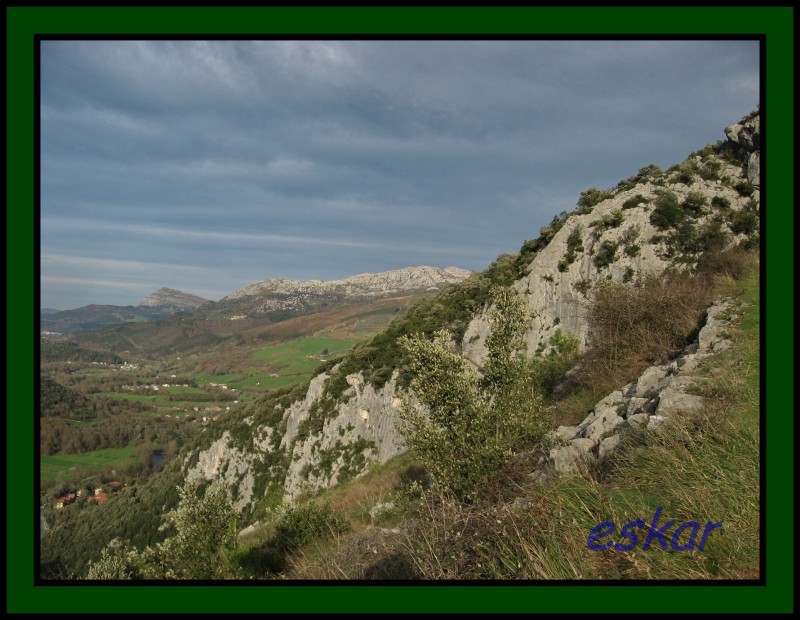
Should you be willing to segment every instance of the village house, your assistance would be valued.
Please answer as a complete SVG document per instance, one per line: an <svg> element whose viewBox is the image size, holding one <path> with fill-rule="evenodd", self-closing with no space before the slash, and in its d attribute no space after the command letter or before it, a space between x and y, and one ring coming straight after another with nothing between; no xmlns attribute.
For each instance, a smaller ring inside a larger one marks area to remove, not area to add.
<svg viewBox="0 0 800 620"><path fill-rule="evenodd" d="M57 499L54 501L55 508L60 509L74 502L76 496L74 493L70 493Z"/></svg>

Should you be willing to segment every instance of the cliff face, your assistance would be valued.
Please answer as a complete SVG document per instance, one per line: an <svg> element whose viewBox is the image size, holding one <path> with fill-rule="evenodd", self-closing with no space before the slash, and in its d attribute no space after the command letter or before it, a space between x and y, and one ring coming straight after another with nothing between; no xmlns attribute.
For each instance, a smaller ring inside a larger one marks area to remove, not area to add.
<svg viewBox="0 0 800 620"><path fill-rule="evenodd" d="M284 485L287 494L292 498L304 491L330 487L348 478L361 474L368 462L383 463L405 450L404 443L395 426L396 420L395 414L402 403L396 392L397 373L379 390L365 383L361 374L347 375L347 381L350 386L344 394L345 402L336 408L332 416L324 420L321 431L314 434L300 435L304 422L310 421L311 405L320 400L322 386L328 375L321 375L313 380L305 400L291 406L287 411L287 429L281 444L289 453L291 458Z"/></svg>
<svg viewBox="0 0 800 620"><path fill-rule="evenodd" d="M759 128L757 115L727 129L728 143L706 148L666 172L649 167L611 191L597 193L600 199L587 202L559 223L557 228L536 251L522 274L511 286L525 299L533 317L525 340L529 357L547 349L550 339L559 329L577 336L584 347L589 337L585 316L594 283L601 281L628 282L640 274L658 273L674 263L690 267L703 240L723 230L730 245L757 234ZM346 375L346 387L334 387L336 368L311 380L304 397L284 407L277 425L250 428L255 452L249 454L231 446L224 437L201 453L191 475L220 479L233 486L241 509L258 499L253 490L261 485L250 482L247 463L262 461L277 450L283 453L286 465L278 477L273 470L271 483L281 485L289 497L325 488L365 472L373 461L382 463L405 449L394 422L403 397L396 369L390 380L378 388L365 381L365 370ZM481 308L471 320L460 345L464 356L480 367L485 359L489 308ZM669 221L678 209L682 213L679 225Z"/></svg>

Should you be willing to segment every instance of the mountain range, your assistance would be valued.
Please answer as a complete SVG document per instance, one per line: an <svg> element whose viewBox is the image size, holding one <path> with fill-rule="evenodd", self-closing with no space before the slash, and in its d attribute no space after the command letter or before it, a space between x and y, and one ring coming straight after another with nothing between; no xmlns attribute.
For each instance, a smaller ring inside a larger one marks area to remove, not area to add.
<svg viewBox="0 0 800 620"><path fill-rule="evenodd" d="M339 280L325 281L316 280L298 281L280 278L263 280L238 289L217 302L171 288L162 288L142 299L137 306L89 305L71 310L41 313L41 331L63 334L118 326L128 323L155 323L178 313L193 313L193 320L234 320L266 318L272 322L352 304L390 297L436 292L448 284L461 281L472 272L456 267L437 268L426 266L418 266L377 273L365 273Z"/></svg>

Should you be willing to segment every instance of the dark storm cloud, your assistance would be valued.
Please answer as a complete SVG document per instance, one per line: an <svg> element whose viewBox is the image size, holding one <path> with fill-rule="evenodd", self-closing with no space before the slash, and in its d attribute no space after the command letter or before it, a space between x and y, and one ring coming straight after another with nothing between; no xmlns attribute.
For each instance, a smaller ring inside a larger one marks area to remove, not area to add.
<svg viewBox="0 0 800 620"><path fill-rule="evenodd" d="M752 110L758 102L758 48L755 42L701 41L347 41L47 41L42 44L42 305L65 308L91 303L134 303L157 287L168 286L216 299L252 281L272 277L328 279L419 264L483 269L500 252L513 252L558 212L572 209L580 192L590 186L610 187L650 162L666 167L723 135L723 128Z"/></svg>

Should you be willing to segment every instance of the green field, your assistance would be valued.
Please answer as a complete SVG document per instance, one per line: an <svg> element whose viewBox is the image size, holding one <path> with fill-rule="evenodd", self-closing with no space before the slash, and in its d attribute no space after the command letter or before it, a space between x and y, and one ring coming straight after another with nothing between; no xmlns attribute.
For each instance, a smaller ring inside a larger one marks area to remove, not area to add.
<svg viewBox="0 0 800 620"><path fill-rule="evenodd" d="M294 383L299 383L309 379L323 359L321 355L323 351L327 349L327 357L352 349L355 341L351 339L341 339L321 336L295 340L262 348L253 352L252 356L257 360L270 364L279 376L274 378L264 374L258 381L263 388L273 388ZM241 382L241 385L253 385L252 378Z"/></svg>
<svg viewBox="0 0 800 620"><path fill-rule="evenodd" d="M108 469L125 466L135 462L134 448L132 443L122 448L110 448L78 454L41 456L41 478L47 480L54 480L65 474L74 468L78 470L99 468Z"/></svg>

